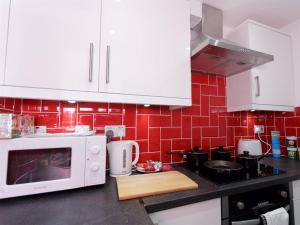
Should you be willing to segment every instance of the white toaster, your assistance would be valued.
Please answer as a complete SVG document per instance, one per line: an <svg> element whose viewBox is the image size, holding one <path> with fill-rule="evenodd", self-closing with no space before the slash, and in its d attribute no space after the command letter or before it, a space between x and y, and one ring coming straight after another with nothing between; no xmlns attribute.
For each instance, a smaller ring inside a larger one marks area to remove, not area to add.
<svg viewBox="0 0 300 225"><path fill-rule="evenodd" d="M243 154L244 151L248 151L250 155L262 155L262 148L260 140L254 139L240 139L238 145L238 154Z"/></svg>

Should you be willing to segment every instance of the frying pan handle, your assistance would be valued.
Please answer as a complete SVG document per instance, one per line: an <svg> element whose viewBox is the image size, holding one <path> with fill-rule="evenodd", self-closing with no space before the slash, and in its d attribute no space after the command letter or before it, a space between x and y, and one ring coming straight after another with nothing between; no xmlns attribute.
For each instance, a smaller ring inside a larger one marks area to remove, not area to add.
<svg viewBox="0 0 300 225"><path fill-rule="evenodd" d="M257 160L258 162L264 158L266 156L263 154L257 158Z"/></svg>
<svg viewBox="0 0 300 225"><path fill-rule="evenodd" d="M176 151L174 152L170 151L168 152L167 153L167 154L172 155L172 154L176 155L180 155L184 156L187 155L183 152L185 151Z"/></svg>

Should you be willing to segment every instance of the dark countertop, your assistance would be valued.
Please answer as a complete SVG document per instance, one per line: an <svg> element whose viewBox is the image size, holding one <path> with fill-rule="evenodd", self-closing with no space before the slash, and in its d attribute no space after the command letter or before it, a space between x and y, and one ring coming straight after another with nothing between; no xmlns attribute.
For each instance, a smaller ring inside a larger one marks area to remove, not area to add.
<svg viewBox="0 0 300 225"><path fill-rule="evenodd" d="M0 225L153 225L145 209L142 205L139 200L118 201L117 196L116 181L108 175L106 184L104 185L74 190L63 191L15 198L0 200Z"/></svg>
<svg viewBox="0 0 300 225"><path fill-rule="evenodd" d="M105 185L74 190L65 191L22 197L0 200L0 224L11 225L127 225L153 225L147 213L149 213L206 200L232 194L287 182L294 180L300 179L300 161L296 161L285 159L276 160L272 158L264 158L263 163L274 166L286 171L287 173L277 176L262 178L219 186L193 173L181 166L175 167L180 171L187 175L199 184L199 188L195 190L184 191L131 200L123 201L118 201L117 196L116 183L114 179L107 176L107 181Z"/></svg>

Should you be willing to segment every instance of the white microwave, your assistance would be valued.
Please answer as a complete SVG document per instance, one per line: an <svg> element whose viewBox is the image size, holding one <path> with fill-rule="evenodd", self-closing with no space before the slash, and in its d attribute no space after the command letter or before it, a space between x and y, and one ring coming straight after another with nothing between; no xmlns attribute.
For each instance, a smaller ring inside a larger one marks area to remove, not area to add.
<svg viewBox="0 0 300 225"><path fill-rule="evenodd" d="M20 138L14 139L0 140L0 199L56 191L70 189L101 184L105 184L106 156L106 136L73 136L51 137Z"/></svg>

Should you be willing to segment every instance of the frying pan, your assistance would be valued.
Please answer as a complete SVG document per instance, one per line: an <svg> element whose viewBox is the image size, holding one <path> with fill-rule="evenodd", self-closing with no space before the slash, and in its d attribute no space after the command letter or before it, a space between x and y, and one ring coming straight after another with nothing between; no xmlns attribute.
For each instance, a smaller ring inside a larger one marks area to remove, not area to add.
<svg viewBox="0 0 300 225"><path fill-rule="evenodd" d="M241 164L234 162L222 160L211 160L213 161L208 161L204 163L204 166L207 168L218 171L219 173L233 171L238 171L243 169L243 166Z"/></svg>
<svg viewBox="0 0 300 225"><path fill-rule="evenodd" d="M222 160L211 160L213 161L208 161L203 164L204 167L206 171L206 175L213 178L213 179L219 183L227 182L231 181L236 180L242 177L243 166L240 164L235 162Z"/></svg>

